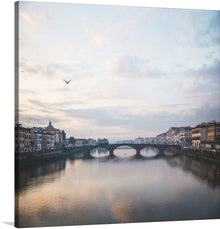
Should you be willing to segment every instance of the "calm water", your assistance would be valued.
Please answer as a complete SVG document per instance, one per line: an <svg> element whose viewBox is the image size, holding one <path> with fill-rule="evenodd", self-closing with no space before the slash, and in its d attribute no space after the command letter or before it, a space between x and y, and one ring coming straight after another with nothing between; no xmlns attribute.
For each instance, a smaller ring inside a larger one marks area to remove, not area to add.
<svg viewBox="0 0 220 229"><path fill-rule="evenodd" d="M108 151L101 149L92 151L93 159L84 160L79 153L76 158L57 161L34 167L21 171L19 179L20 186L16 193L19 205L19 223L20 227L37 226L68 225L83 224L113 223L122 222L135 222L168 220L201 219L220 218L220 168L216 165L194 160L185 156L160 159L153 158L157 153L156 149L150 148L141 151L141 154L146 157L146 160L136 159L132 156L136 155L134 149L116 149L113 153L117 156L111 159L107 158Z"/></svg>

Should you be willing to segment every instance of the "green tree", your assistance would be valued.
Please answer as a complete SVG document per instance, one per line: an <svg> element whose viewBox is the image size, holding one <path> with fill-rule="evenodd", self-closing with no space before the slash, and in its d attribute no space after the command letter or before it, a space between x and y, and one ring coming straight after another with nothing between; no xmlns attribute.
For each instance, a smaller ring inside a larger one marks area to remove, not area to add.
<svg viewBox="0 0 220 229"><path fill-rule="evenodd" d="M74 137L70 137L69 142L69 144L71 144L75 145L75 138Z"/></svg>

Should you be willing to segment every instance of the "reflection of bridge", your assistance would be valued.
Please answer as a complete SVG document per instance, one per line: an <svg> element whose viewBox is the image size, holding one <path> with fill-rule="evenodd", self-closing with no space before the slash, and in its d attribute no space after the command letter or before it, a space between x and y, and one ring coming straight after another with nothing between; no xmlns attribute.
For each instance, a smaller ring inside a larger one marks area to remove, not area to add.
<svg viewBox="0 0 220 229"><path fill-rule="evenodd" d="M114 157L114 150L120 147L124 146L128 146L136 150L136 157L141 157L141 155L140 151L145 148L148 147L153 147L159 150L159 152L157 155L157 157L162 157L167 156L164 154L164 150L169 149L175 149L175 155L180 154L180 148L182 148L178 145L172 145L154 144L104 144L100 145L86 145L79 147L70 148L70 151L72 148L73 152L75 149L80 149L85 153L85 157L91 157L91 151L97 148L103 148L109 151L109 155L110 157Z"/></svg>

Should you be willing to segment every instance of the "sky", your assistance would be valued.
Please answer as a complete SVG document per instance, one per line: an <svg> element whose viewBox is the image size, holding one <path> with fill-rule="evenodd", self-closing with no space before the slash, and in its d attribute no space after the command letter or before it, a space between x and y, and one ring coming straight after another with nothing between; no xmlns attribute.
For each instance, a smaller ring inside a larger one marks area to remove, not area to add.
<svg viewBox="0 0 220 229"><path fill-rule="evenodd" d="M151 137L167 131L172 126L194 126L200 123L220 119L220 11L137 7L89 5L62 3L19 2L19 122L26 127L40 126L45 127L51 121L55 128L65 130L67 137L72 136L76 138L107 138L111 141L141 137ZM63 80L72 80L67 86Z"/></svg>

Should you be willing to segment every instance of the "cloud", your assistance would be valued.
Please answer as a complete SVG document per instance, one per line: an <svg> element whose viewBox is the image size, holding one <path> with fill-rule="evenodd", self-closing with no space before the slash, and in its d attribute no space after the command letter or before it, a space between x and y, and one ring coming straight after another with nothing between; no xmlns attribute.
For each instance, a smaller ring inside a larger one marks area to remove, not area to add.
<svg viewBox="0 0 220 229"><path fill-rule="evenodd" d="M41 102L37 100L29 99L29 101L30 103L40 107L43 108L48 108L48 104L47 106L46 103L41 103Z"/></svg>
<svg viewBox="0 0 220 229"><path fill-rule="evenodd" d="M107 45L111 43L110 39L103 35L95 35L92 40L92 44L96 45L101 46Z"/></svg>
<svg viewBox="0 0 220 229"><path fill-rule="evenodd" d="M33 13L30 15L26 13L22 12L20 14L21 19L31 26L32 27L38 28L39 29L41 25L41 23L46 21L50 18L47 15L43 14L35 14Z"/></svg>
<svg viewBox="0 0 220 229"><path fill-rule="evenodd" d="M33 114L29 114L30 108L24 112L19 112L19 119L24 125L31 126L39 126L46 125L50 120L57 126L61 126L66 130L69 135L73 135L77 137L95 137L102 136L113 138L134 138L138 136L149 137L149 135L156 135L166 131L172 126L194 126L205 121L205 122L213 120L219 121L220 113L219 104L212 105L208 104L192 108L184 108L184 106L189 104L168 104L170 111L150 112L147 110L143 110L142 113L133 113L125 107L97 108L71 109L67 107L72 104L69 100L65 103L43 103L37 100L30 99L29 101L32 105ZM68 121L69 124L65 127L63 125Z"/></svg>
<svg viewBox="0 0 220 229"><path fill-rule="evenodd" d="M26 22L32 26L34 26L38 27L39 25L40 24L36 21L29 15L25 13L20 13L21 18Z"/></svg>
<svg viewBox="0 0 220 229"><path fill-rule="evenodd" d="M157 68L150 67L149 62L150 61L145 61L140 59L135 56L129 56L123 55L125 56L119 55L115 55L111 60L107 62L107 67L111 73L121 77L130 78L147 78L156 79L167 76L167 73Z"/></svg>
<svg viewBox="0 0 220 229"><path fill-rule="evenodd" d="M49 124L47 123L50 121L52 121L52 123L59 123L60 121L60 119L54 115L27 115L22 113L22 114L19 115L19 122L20 122L26 126L30 127L39 126L44 127Z"/></svg>
<svg viewBox="0 0 220 229"><path fill-rule="evenodd" d="M219 33L220 19L220 11L213 11L213 15L208 22L208 25L205 32L207 33L205 34L209 34L213 32L215 33Z"/></svg>
<svg viewBox="0 0 220 229"><path fill-rule="evenodd" d="M208 16L208 14L204 14L204 12L201 13L201 15L197 16L197 22L193 24L195 28L196 26L195 33L194 42L201 47L205 47L204 48L213 46L214 45L219 45L220 35L219 36L220 17L220 12L216 11L212 11L211 16Z"/></svg>
<svg viewBox="0 0 220 229"><path fill-rule="evenodd" d="M220 111L219 106L205 104L203 106L186 110L179 110L174 113L168 112L150 112L146 111L145 114L133 114L124 108L114 108L108 109L104 108L90 109L69 109L64 112L69 116L73 118L79 118L89 120L102 128L109 127L118 127L122 128L126 130L131 130L132 133L144 133L152 131L158 134L165 131L172 126L179 126L196 125L201 122L213 120L219 120L220 115ZM177 104L174 105L177 106Z"/></svg>
<svg viewBox="0 0 220 229"><path fill-rule="evenodd" d="M25 73L23 74L29 76L27 77L40 75L48 79L52 79L56 76L64 75L66 74L71 75L70 78L74 76L75 79L80 78L90 77L93 76L92 70L93 66L88 63L82 62L76 62L68 64L63 64L51 63L43 65L41 64L30 64L23 62L21 62L19 68ZM27 74L30 73L32 74Z"/></svg>
<svg viewBox="0 0 220 229"><path fill-rule="evenodd" d="M37 93L33 90L27 89L21 89L20 88L19 93L26 94L35 94Z"/></svg>
<svg viewBox="0 0 220 229"><path fill-rule="evenodd" d="M78 104L82 104L83 102L84 101L76 100L67 101L59 102L52 102L54 103L43 102L43 103L38 100L30 99L29 98L29 103L30 101L31 105L34 105L40 108L45 108L49 110L58 111L62 111L62 109L68 107L70 105Z"/></svg>
<svg viewBox="0 0 220 229"><path fill-rule="evenodd" d="M215 59L212 64L208 65L205 64L200 67L200 68L195 69L191 69L187 71L185 71L184 75L191 77L194 77L199 78L204 80L205 79L209 81L214 81L215 83L219 83L220 77L220 60Z"/></svg>

